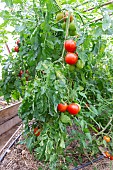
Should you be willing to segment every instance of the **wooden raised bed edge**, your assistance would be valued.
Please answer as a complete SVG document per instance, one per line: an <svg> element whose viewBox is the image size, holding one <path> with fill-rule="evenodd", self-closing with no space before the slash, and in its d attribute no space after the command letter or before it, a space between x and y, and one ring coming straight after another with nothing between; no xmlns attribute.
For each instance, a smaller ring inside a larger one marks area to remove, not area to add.
<svg viewBox="0 0 113 170"><path fill-rule="evenodd" d="M19 102L17 103L7 107L4 109L0 110L0 135L1 135L10 129L17 124L21 122L21 120L18 116L18 109L21 103L22 102Z"/></svg>

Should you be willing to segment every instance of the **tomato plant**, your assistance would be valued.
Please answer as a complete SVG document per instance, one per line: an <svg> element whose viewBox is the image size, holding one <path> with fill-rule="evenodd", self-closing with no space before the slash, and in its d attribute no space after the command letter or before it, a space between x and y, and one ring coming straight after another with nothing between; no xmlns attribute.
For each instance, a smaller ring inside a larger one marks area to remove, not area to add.
<svg viewBox="0 0 113 170"><path fill-rule="evenodd" d="M112 123L113 117L112 113L113 103L113 51L112 47L113 29L112 19L109 13L111 6L101 7L100 6L91 12L84 12L84 6L86 9L94 6L94 2L90 2L83 5L81 1L77 1L78 5L71 1L59 1L44 0L38 1L28 2L20 0L18 1L10 1L2 0L6 2L7 8L0 12L3 22L0 26L1 34L1 44L8 42L8 34L12 35L12 39L16 42L20 39L20 44L16 43L20 52L12 52L8 55L0 52L1 53L0 57L2 66L2 78L1 89L5 99L10 102L13 97L16 100L22 99L22 103L19 109L19 116L22 120L24 125L24 142L37 159L49 166L48 169L62 169L61 162L68 169L67 149L66 148L74 141L80 144L73 149L73 153L69 150L71 157L80 157L85 154L97 154L99 151L98 146L107 143L102 140L103 134L109 134L111 141L113 129ZM33 132L34 127L38 127L41 132L37 139ZM14 27L14 31L6 29L9 25ZM104 18L94 21L94 19L100 16ZM63 102L64 101L69 104L67 108ZM61 105L61 112L58 108L60 103ZM112 147L112 142L110 142L108 146ZM0 51L2 51L2 47L0 45ZM98 5L101 5L100 0ZM77 114L77 116L71 116ZM64 112L62 112L62 107Z"/></svg>
<svg viewBox="0 0 113 170"><path fill-rule="evenodd" d="M72 40L66 40L64 44L65 50L69 52L73 52L72 53L76 50L77 46L76 48L76 42Z"/></svg>
<svg viewBox="0 0 113 170"><path fill-rule="evenodd" d="M72 65L76 64L78 60L78 56L74 53L67 53L65 57L65 62L68 64Z"/></svg>

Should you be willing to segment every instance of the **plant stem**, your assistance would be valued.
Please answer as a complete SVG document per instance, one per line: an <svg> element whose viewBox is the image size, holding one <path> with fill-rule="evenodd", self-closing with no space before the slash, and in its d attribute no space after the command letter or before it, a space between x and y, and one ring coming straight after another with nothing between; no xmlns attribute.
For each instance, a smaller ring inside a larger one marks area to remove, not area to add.
<svg viewBox="0 0 113 170"><path fill-rule="evenodd" d="M77 5L72 9L74 9L84 5L91 2L89 1L91 0L89 0L85 2Z"/></svg>
<svg viewBox="0 0 113 170"><path fill-rule="evenodd" d="M71 11L70 13L69 11L68 16L66 23L66 31L65 38L64 43L66 39L67 39L69 30L70 19ZM62 60L64 60L64 56L63 58L65 50L64 45L63 46L62 54L61 56Z"/></svg>
<svg viewBox="0 0 113 170"><path fill-rule="evenodd" d="M113 0L110 1L105 3L101 5L98 5L96 6L83 11L83 12L87 12L93 10L93 9L102 7L113 3Z"/></svg>
<svg viewBox="0 0 113 170"><path fill-rule="evenodd" d="M10 50L8 45L9 44L5 43L7 49L9 54L10 54Z"/></svg>
<svg viewBox="0 0 113 170"><path fill-rule="evenodd" d="M96 136L101 135L109 126L111 123L113 119L113 114L112 117L111 116L109 121L102 131L101 131L97 134L94 135Z"/></svg>

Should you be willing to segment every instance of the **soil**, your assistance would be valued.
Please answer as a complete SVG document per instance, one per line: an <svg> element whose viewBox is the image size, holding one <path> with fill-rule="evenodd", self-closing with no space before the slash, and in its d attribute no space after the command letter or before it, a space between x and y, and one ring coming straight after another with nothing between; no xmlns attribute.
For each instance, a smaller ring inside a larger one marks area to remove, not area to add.
<svg viewBox="0 0 113 170"><path fill-rule="evenodd" d="M0 96L0 110L4 109L5 108L15 104L19 102L18 101L12 100L8 103L4 100L3 96Z"/></svg>
<svg viewBox="0 0 113 170"><path fill-rule="evenodd" d="M21 145L16 143L11 149L4 159L0 165L0 170L36 170L41 169L38 167L40 167L44 170L49 170L49 168L44 166L43 162L41 162L37 160L35 160L34 156L28 150L25 145ZM81 170L113 170L113 162L106 158L104 158L99 161L88 166L80 169ZM73 170L75 168L74 166L70 164L69 169L69 170ZM86 161L85 159L85 162L89 162L88 160ZM22 136L21 138L18 140L21 140Z"/></svg>

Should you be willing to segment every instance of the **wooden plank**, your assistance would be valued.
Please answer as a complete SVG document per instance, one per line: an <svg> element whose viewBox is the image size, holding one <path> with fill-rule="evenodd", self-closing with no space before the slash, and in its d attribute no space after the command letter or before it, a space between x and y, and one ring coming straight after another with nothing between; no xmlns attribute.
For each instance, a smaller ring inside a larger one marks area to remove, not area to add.
<svg viewBox="0 0 113 170"><path fill-rule="evenodd" d="M11 119L0 125L0 135L1 135L12 128L14 126L22 121L18 116L16 116Z"/></svg>
<svg viewBox="0 0 113 170"><path fill-rule="evenodd" d="M4 109L0 110L0 126L2 124L16 115L17 115L18 111L18 108L21 103L22 102L18 102L18 103L12 105Z"/></svg>
<svg viewBox="0 0 113 170"><path fill-rule="evenodd" d="M14 126L9 130L1 135L0 136L0 153L1 151L1 150L7 142L12 136L14 133L18 128L20 124L21 123L18 124Z"/></svg>

